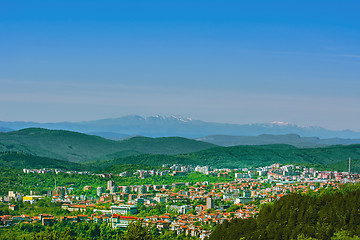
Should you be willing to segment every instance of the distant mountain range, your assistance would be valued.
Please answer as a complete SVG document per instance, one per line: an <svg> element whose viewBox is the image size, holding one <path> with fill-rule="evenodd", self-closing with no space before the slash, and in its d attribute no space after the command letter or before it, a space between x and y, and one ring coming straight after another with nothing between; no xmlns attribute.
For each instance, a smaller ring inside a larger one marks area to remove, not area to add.
<svg viewBox="0 0 360 240"><path fill-rule="evenodd" d="M187 117L175 116L165 117L161 116L143 117L136 115L132 115L118 118L97 120L93 121L75 122L42 123L30 122L8 122L0 121L0 131L6 132L12 130L17 130L25 128L36 127L51 129L75 131L76 132L89 133L113 139L122 139L131 136L138 135L152 137L159 137L176 136L190 138L197 138L205 136L216 135L245 136L257 136L263 134L281 135L288 134L296 134L302 137L337 138L360 139L360 133L349 130L336 131L330 130L320 127L303 127L292 124L281 122L246 124L235 124L215 123L196 120Z"/></svg>
<svg viewBox="0 0 360 240"><path fill-rule="evenodd" d="M360 144L360 139L349 139L335 138L321 139L317 137L301 137L296 134L275 135L269 134L263 134L258 136L240 136L218 135L214 135L198 138L195 140L212 143L221 146L226 146L249 145L256 145L279 144L287 144L301 148L320 147L334 145L341 145Z"/></svg>

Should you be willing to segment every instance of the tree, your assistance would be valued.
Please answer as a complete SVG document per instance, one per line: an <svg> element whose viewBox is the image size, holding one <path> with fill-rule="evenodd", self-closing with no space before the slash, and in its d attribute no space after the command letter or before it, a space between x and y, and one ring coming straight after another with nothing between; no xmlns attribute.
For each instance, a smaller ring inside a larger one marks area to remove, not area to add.
<svg viewBox="0 0 360 240"><path fill-rule="evenodd" d="M358 236L353 236L351 237L348 231L342 230L337 232L336 232L332 238L330 239L333 240L344 240L342 239L351 240L360 240L360 237Z"/></svg>
<svg viewBox="0 0 360 240"><path fill-rule="evenodd" d="M150 228L146 226L143 226L142 222L141 221L138 221L130 223L122 238L124 240L152 240L154 239L150 233Z"/></svg>
<svg viewBox="0 0 360 240"><path fill-rule="evenodd" d="M88 236L92 239L98 239L100 236L100 228L98 224L92 224L88 230L87 233L88 231Z"/></svg>

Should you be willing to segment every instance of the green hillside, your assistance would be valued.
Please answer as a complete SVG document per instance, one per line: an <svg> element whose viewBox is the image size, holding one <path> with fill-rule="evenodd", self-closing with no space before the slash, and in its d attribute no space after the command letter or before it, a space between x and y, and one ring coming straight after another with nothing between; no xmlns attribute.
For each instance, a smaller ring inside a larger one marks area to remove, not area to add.
<svg viewBox="0 0 360 240"><path fill-rule="evenodd" d="M88 162L84 165L77 165L72 167L109 171L113 168L122 169L117 165L128 164L139 164L151 166L159 166L165 163L177 163L197 165L210 165L216 167L227 167L231 168L246 167L255 167L269 165L275 163L294 163L325 167L331 170L347 170L347 161L350 156L353 160L353 171L360 172L360 145L339 145L327 147L311 148L297 148L293 146L281 144L277 145L247 146L221 147L199 141L176 137L157 138L137 137L121 141L114 141L95 136L68 131L50 130L35 128L31 128L12 132L0 133L0 152L7 152L12 151L21 152L32 158L39 156L44 157L41 162L39 157L34 164L30 161L22 163L24 167L34 167L36 163L40 162L37 166L45 166L46 158L54 166L60 162L54 163L54 159L76 162Z"/></svg>
<svg viewBox="0 0 360 240"><path fill-rule="evenodd" d="M343 171L348 171L348 160L344 161L343 161L335 163L328 165L328 169L332 170ZM353 172L360 173L360 160L358 159L352 159L351 164L351 172Z"/></svg>
<svg viewBox="0 0 360 240"><path fill-rule="evenodd" d="M119 169L118 165L129 164L137 164L151 166L161 166L162 164L175 163L190 164L194 164L194 163L191 159L187 158L184 156L162 155L156 154L143 154L139 155L131 156L120 158L112 159L112 160L93 162L86 164L89 168L95 168L95 166L98 166L104 169L110 170L111 171L116 165Z"/></svg>
<svg viewBox="0 0 360 240"><path fill-rule="evenodd" d="M106 139L96 136L74 132L59 130L50 130L38 128L29 128L22 130L4 133L0 133L0 152L9 151L18 151L30 154L44 157L53 158L75 162L81 162L93 160L106 159L134 155L141 153L162 154L182 154L206 149L214 147L215 145L208 143L198 141L179 137L159 138L136 137L121 141L115 141Z"/></svg>
<svg viewBox="0 0 360 240"><path fill-rule="evenodd" d="M137 151L142 153L161 154L165 154L170 155L187 153L194 152L215 147L216 145L209 143L199 141L180 137L163 137L159 138L141 137L135 137L118 142L123 149Z"/></svg>
<svg viewBox="0 0 360 240"><path fill-rule="evenodd" d="M338 146L319 148L312 148L302 149L287 145L265 145L263 146L247 146L225 147L219 147L192 153L172 156L162 155L140 155L114 159L100 163L108 166L122 164L135 164L158 165L166 163L178 163L198 165L210 165L216 167L227 167L231 168L246 167L256 167L270 165L274 163L281 163L285 164L294 163L324 166L329 169L340 170L346 170L347 161L350 156L354 161L353 171L360 171L358 161L360 158L360 145Z"/></svg>
<svg viewBox="0 0 360 240"><path fill-rule="evenodd" d="M234 218L230 222L226 221L218 225L209 238L209 240L234 240L243 239L249 240L288 239L329 240L342 239L351 240L360 239L360 216L359 212L360 204L359 200L360 196L359 185L348 185L341 190L323 189L319 192L312 192L310 191L306 194L294 193L287 195L280 199L270 204L263 204L259 214L256 218L251 217L246 219Z"/></svg>
<svg viewBox="0 0 360 240"><path fill-rule="evenodd" d="M287 145L265 145L263 146L239 146L223 148L215 148L185 155L187 157L199 163L203 162L207 162L208 164L220 167L237 167L241 166L245 167L252 166L263 166L278 162L279 163L307 163L324 165L328 165L340 162L341 161L346 161L350 156L354 159L360 159L360 145L339 146L335 146L319 148L297 148Z"/></svg>
<svg viewBox="0 0 360 240"><path fill-rule="evenodd" d="M65 161L36 156L31 155L18 152L2 152L0 155L0 167L23 168L37 168L35 169L44 168L57 168L71 170L83 170L85 169L83 165L76 163Z"/></svg>

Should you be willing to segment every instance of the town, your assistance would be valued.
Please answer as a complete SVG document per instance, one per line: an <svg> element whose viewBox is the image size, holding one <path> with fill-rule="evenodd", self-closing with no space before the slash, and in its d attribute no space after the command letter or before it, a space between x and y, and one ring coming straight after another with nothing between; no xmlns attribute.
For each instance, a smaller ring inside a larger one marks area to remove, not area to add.
<svg viewBox="0 0 360 240"><path fill-rule="evenodd" d="M113 180L114 174L97 174L89 172L67 171L59 169L23 169L23 174L51 174L55 176L59 174L80 175L88 175L95 178L107 178L107 185L101 186L87 185L78 190L75 185L63 186L57 186L55 177L53 190L49 190L46 194L30 190L29 194L9 190L8 195L1 197L2 204L8 205L9 210L21 214L19 203L33 204L43 199L49 199L53 202L58 203L62 210L67 210L65 216L56 216L45 212L39 215L33 216L23 214L17 215L11 214L0 216L0 227L11 227L17 224L38 222L45 226L60 222L68 222L75 223L84 222L105 223L114 228L126 229L131 222L141 221L143 225L155 226L159 232L165 230L202 239L210 235L215 226L225 220L236 218L249 218L258 214L260 206L294 192L318 191L322 189L333 189L347 183L359 182L359 174L349 172L322 171L302 166L274 164L270 166L254 168L226 169L214 169L209 166L192 166L176 164L164 164L161 169L149 170L124 171L116 177L127 178L135 176L139 179L145 179L154 176L165 176L169 175L174 178L196 172L205 176L212 176L218 178L217 182L206 181L194 182L176 182L169 184L119 185ZM96 192L95 196L86 192ZM80 190L83 194L75 194Z"/></svg>

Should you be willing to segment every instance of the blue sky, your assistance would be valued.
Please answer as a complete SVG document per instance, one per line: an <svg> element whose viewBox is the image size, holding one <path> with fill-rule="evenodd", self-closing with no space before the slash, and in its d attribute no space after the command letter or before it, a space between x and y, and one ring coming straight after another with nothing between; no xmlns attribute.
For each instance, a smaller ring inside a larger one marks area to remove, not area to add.
<svg viewBox="0 0 360 240"><path fill-rule="evenodd" d="M210 1L34 1L0 0L0 121L34 121L47 122L88 120L136 114L147 116L158 114L163 115L183 115L207 121L245 123L284 121L306 126L321 126L331 129L351 129L359 131L360 105L360 17L358 13L359 1Z"/></svg>

